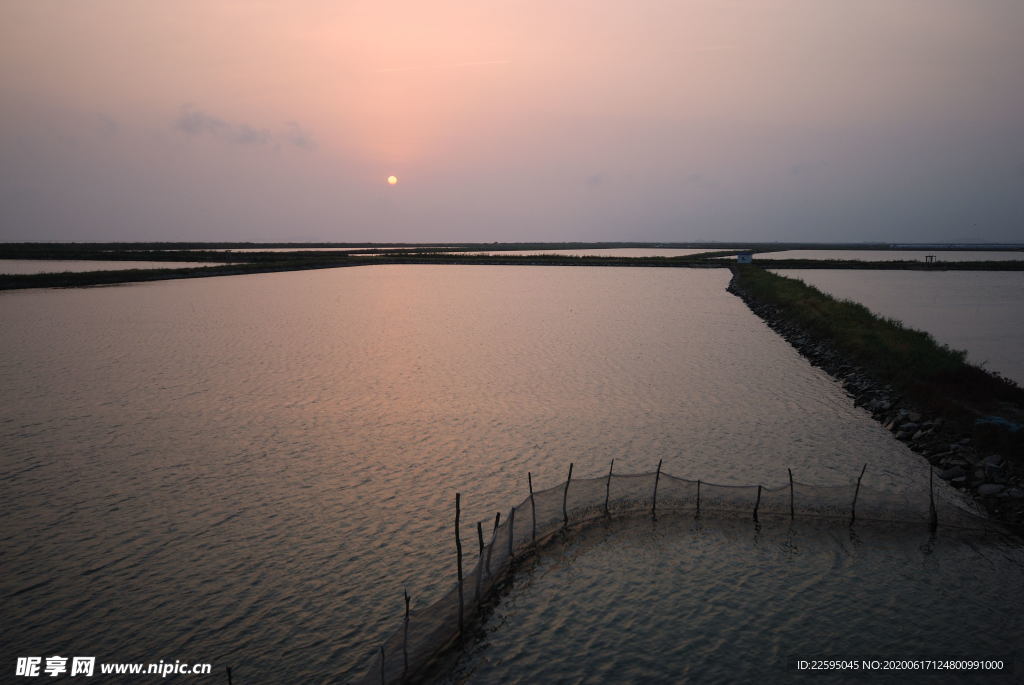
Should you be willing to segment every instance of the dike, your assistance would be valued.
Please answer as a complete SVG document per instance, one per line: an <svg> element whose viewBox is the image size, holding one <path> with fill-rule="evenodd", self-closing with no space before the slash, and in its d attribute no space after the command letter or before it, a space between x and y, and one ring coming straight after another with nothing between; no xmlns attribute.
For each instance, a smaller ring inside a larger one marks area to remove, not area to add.
<svg viewBox="0 0 1024 685"><path fill-rule="evenodd" d="M1011 382L960 361L970 382L915 384L882 367L873 359L858 358L855 346L844 344L842 330L826 331L797 316L795 308L799 303L813 302L823 310L843 316L843 308L853 309L862 319L866 310L853 303L839 301L799 281L800 302L765 287L764 274L773 279L791 280L752 266L732 266L733 277L727 290L741 299L761 319L812 363L839 381L854 402L912 450L926 459L935 468L935 475L971 495L990 516L1024 535L1024 404L1018 401L1024 392ZM907 332L899 323L873 316L868 326ZM942 351L950 352L925 335L910 330ZM997 396L984 396L986 388L996 388ZM890 352L897 358L902 352L896 345ZM979 383L979 373L988 377Z"/></svg>

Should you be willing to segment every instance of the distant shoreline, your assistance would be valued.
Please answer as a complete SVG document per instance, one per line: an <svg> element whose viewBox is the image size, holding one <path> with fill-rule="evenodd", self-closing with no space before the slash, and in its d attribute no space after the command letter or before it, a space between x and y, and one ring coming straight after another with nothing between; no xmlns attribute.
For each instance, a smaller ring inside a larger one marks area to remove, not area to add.
<svg viewBox="0 0 1024 685"><path fill-rule="evenodd" d="M684 268L728 268L736 262L726 258L747 251L756 252L808 249L900 251L891 246L858 244L828 245L815 244L673 243L516 243L482 244L456 243L441 245L322 243L0 243L0 259L195 262L195 267L0 275L0 290L36 288L82 287L165 280L374 265L397 264L641 267ZM946 262L771 259L771 269L814 269L1024 271L1024 246L972 246L952 245L948 248L926 247L931 250L1020 252L1021 260ZM549 254L518 255L468 254L464 250L503 251L618 249L628 248L673 249L709 249L694 255L640 257ZM293 251L249 252L260 249Z"/></svg>

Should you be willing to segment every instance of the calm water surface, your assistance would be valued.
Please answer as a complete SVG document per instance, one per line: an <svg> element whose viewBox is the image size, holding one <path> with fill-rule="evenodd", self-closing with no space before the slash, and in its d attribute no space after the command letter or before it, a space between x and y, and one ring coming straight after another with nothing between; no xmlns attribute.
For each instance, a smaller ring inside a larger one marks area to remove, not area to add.
<svg viewBox="0 0 1024 685"><path fill-rule="evenodd" d="M774 270L781 275L799 279L837 298L849 299L862 304L877 314L902 321L907 326L930 332L938 341L956 349L967 350L969 362L1000 373L1024 386L1024 272L946 272L888 271L868 273L848 270L816 270Z"/></svg>
<svg viewBox="0 0 1024 685"><path fill-rule="evenodd" d="M483 254L499 256L506 255L528 255L551 254L574 256L607 256L630 257L652 257L656 256L665 257L685 256L712 251L708 249L643 248L592 248L590 249L564 250L538 250L504 251L489 252L485 251L466 251L467 254Z"/></svg>
<svg viewBox="0 0 1024 685"><path fill-rule="evenodd" d="M457 665L450 683L618 682L647 683L932 682L1019 683L1024 675L1024 653L1019 640L1024 631L1024 548L996 538L978 539L942 531L932 539L924 528L840 525L809 521L767 520L758 528L749 520L694 521L692 517L659 516L659 521L637 520L600 524L551 545L519 573L484 625L484 632ZM957 659L1004 659L1006 671L981 673L854 673L796 672L793 659Z"/></svg>
<svg viewBox="0 0 1024 685"><path fill-rule="evenodd" d="M806 483L850 483L866 461L873 487L898 491L925 474L921 461L856 408L831 379L812 367L726 291L726 271L425 265L370 267L173 281L118 287L0 293L0 427L5 615L4 663L26 654L90 654L109 661L188 660L232 666L239 682L333 682L346 679L398 624L404 587L422 607L449 588L454 571L450 530L454 492L463 492L465 522L485 519L523 499L529 469L539 489L562 481L571 460L578 476L600 476L614 457L617 471L651 471L659 458L671 474L727 483L785 483L787 465ZM469 524L465 547L476 549Z"/></svg>
<svg viewBox="0 0 1024 685"><path fill-rule="evenodd" d="M933 255L936 261L987 261L1024 260L1024 251L972 251L902 250L787 250L776 252L758 253L754 255L754 260L795 259L880 261L895 261L904 260L925 261L925 256Z"/></svg>

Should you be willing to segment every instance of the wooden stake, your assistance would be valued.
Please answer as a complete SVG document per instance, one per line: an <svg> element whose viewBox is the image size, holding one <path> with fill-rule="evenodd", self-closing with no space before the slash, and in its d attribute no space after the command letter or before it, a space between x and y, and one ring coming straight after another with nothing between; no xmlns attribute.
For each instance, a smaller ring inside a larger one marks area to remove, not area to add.
<svg viewBox="0 0 1024 685"><path fill-rule="evenodd" d="M228 685L232 685L232 674L231 667L227 667L227 669Z"/></svg>
<svg viewBox="0 0 1024 685"><path fill-rule="evenodd" d="M614 464L614 459L612 459L611 462L607 479L606 484L606 496L604 506L604 510L605 516L610 516L609 507L610 485Z"/></svg>
<svg viewBox="0 0 1024 685"><path fill-rule="evenodd" d="M662 460L659 460L656 472L656 477L655 481L653 494L652 499L652 520L656 520L656 512L657 494L658 486L660 478L660 473L662 465Z"/></svg>
<svg viewBox="0 0 1024 685"><path fill-rule="evenodd" d="M753 514L753 520L758 523L758 511L761 498L762 486L758 484L757 489L757 498L754 509Z"/></svg>
<svg viewBox="0 0 1024 685"><path fill-rule="evenodd" d="M385 670L385 654L384 647L380 645L380 676L382 685L386 685Z"/></svg>
<svg viewBox="0 0 1024 685"><path fill-rule="evenodd" d="M700 518L701 500L701 481L698 479L697 484L696 509L695 518Z"/></svg>
<svg viewBox="0 0 1024 685"><path fill-rule="evenodd" d="M787 469L789 475L790 495L790 508L791 520L795 519L794 498L794 484L792 471L789 467Z"/></svg>
<svg viewBox="0 0 1024 685"><path fill-rule="evenodd" d="M535 547L536 544L536 515L534 493L532 483L532 474L528 471L528 483L530 495L530 499L532 518L532 542Z"/></svg>
<svg viewBox="0 0 1024 685"><path fill-rule="evenodd" d="M572 477L573 463L570 463L568 478L565 485L563 495L563 523L566 527L568 523L567 506L567 496Z"/></svg>
<svg viewBox="0 0 1024 685"><path fill-rule="evenodd" d="M856 504L859 494L862 479L866 470L867 463L865 463L859 476L857 482L854 496L851 508L851 517L850 524L851 526L855 523Z"/></svg>
<svg viewBox="0 0 1024 685"><path fill-rule="evenodd" d="M475 581L474 596L475 601L479 610L480 602L480 589L484 566L484 541L482 527L482 522L478 521L477 526L479 550L476 577Z"/></svg>
<svg viewBox="0 0 1024 685"><path fill-rule="evenodd" d="M462 551L462 546L460 534L461 497L461 493L456 493L455 506L455 534L457 557L457 568L458 590L459 607L458 624L460 640L463 635L464 623L463 613L464 609L463 582Z"/></svg>

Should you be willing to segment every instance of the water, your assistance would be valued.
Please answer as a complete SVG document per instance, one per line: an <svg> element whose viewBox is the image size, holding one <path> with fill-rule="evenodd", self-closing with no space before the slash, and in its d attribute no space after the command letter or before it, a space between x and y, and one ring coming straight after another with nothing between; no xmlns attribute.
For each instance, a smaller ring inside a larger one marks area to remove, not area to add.
<svg viewBox="0 0 1024 685"><path fill-rule="evenodd" d="M656 524L648 519L599 524L555 542L523 568L486 621L483 630L447 680L464 683L603 682L898 682L1019 682L1024 673L1024 655L1018 639L1024 632L1024 549L1003 540L942 532L932 539L925 529L861 524L851 531L846 525L802 520L765 520L758 528L749 520L695 520L690 516L660 516ZM796 672L796 659L1003 659L1007 670L997 672L859 673Z"/></svg>
<svg viewBox="0 0 1024 685"><path fill-rule="evenodd" d="M94 260L27 260L1 259L0 264L0 274L29 274L98 271L112 270L178 268L213 266L219 264L210 262L170 262L148 261L116 261Z"/></svg>
<svg viewBox="0 0 1024 685"><path fill-rule="evenodd" d="M687 256L709 252L709 249L644 248L590 248L588 249L499 251L494 252L480 251L467 251L466 254L490 255L498 256L554 254L568 256L584 256L629 257L633 258L642 257L668 257Z"/></svg>
<svg viewBox="0 0 1024 685"><path fill-rule="evenodd" d="M708 249L643 248L592 248L588 249L514 250L492 251L481 250L467 251L451 251L452 254L464 254L480 256L520 256L543 255L619 257L669 257L688 256L708 252ZM371 256L360 252L353 252L354 255Z"/></svg>
<svg viewBox="0 0 1024 685"><path fill-rule="evenodd" d="M487 519L525 496L527 470L539 489L561 482L571 460L577 477L602 475L613 457L618 472L649 471L662 458L669 473L723 483L783 484L787 466L808 483L850 483L867 461L872 486L898 491L922 479L925 466L727 292L725 271L645 269L388 265L161 282L105 288L0 293L0 347L3 547L6 663L23 654L92 654L109 661L176 659L231 665L241 682L331 682L349 677L399 622L404 588L424 607L450 587L453 571L451 524L454 493L464 494L463 521ZM470 523L465 547L475 549Z"/></svg>
<svg viewBox="0 0 1024 685"><path fill-rule="evenodd" d="M778 252L756 253L753 260L798 259L876 261L925 261L926 256L934 256L936 262L951 261L991 261L1024 260L1024 251L984 251L906 250L787 250Z"/></svg>
<svg viewBox="0 0 1024 685"><path fill-rule="evenodd" d="M867 274L859 270L774 270L778 274L802 280L835 297L861 303L877 314L902 321L907 326L929 332L939 341L955 349L966 350L969 362L1002 374L1024 386L1024 272L957 272L884 271Z"/></svg>
<svg viewBox="0 0 1024 685"><path fill-rule="evenodd" d="M371 248L338 247L271 247L269 248L212 248L217 251L244 252L242 253L285 252L351 252ZM409 247L403 247L381 246L372 246L373 249L402 250L410 250L419 249L431 246L427 245L420 245ZM211 248L192 248L188 251L209 251Z"/></svg>

